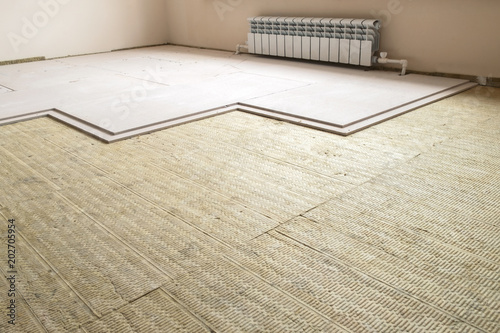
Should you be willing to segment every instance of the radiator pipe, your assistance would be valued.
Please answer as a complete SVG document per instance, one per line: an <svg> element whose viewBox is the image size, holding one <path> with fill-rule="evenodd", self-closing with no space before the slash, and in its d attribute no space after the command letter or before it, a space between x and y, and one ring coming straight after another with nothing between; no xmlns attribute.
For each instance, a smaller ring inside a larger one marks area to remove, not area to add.
<svg viewBox="0 0 500 333"><path fill-rule="evenodd" d="M244 48L248 49L248 45L242 44L237 44L236 53L237 55L240 54L240 48Z"/></svg>
<svg viewBox="0 0 500 333"><path fill-rule="evenodd" d="M380 52L380 57L376 59L376 62L382 64L401 64L402 66L402 70L400 75L402 76L406 75L406 70L408 65L408 61L404 59L400 60L396 60L387 58L387 52Z"/></svg>

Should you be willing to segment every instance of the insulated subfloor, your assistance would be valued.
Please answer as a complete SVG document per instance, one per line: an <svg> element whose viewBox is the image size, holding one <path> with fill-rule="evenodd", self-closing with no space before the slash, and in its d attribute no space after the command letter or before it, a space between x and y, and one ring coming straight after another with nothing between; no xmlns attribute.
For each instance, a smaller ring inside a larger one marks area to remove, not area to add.
<svg viewBox="0 0 500 333"><path fill-rule="evenodd" d="M500 89L476 88L346 137L237 111L118 142L106 144L51 118L41 118L0 127L0 241L7 245L7 219L16 219L16 326L9 325L5 313L0 320L0 332L160 332L500 332ZM5 310L10 299L8 292L7 246L0 246L0 306Z"/></svg>
<svg viewBox="0 0 500 333"><path fill-rule="evenodd" d="M422 106L471 88L476 84L463 80L410 74L402 77L395 72L368 70L358 67L347 68L321 63L295 61L251 55L166 45L162 46L12 65L0 67L0 125L45 116L55 118L108 142L112 142L142 134L236 110L252 113L343 135L350 134Z"/></svg>

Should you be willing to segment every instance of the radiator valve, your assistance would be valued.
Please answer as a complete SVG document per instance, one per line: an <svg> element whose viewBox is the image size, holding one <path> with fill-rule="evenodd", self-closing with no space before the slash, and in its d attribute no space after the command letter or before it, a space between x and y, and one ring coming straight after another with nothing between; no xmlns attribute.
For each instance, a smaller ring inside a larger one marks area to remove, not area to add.
<svg viewBox="0 0 500 333"><path fill-rule="evenodd" d="M400 75L402 76L406 75L406 70L408 65L408 61L404 59L400 60L391 59L387 58L387 52L380 52L380 57L376 59L376 62L382 64L401 64L402 66L402 70Z"/></svg>
<svg viewBox="0 0 500 333"><path fill-rule="evenodd" d="M240 54L240 50L241 48L245 48L248 49L248 45L244 44L238 44L236 48L236 55Z"/></svg>

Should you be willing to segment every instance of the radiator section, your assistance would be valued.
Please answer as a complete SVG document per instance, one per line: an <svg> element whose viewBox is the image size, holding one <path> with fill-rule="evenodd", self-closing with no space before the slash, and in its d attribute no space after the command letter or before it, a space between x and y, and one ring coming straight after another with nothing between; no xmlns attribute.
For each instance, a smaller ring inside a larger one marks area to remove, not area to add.
<svg viewBox="0 0 500 333"><path fill-rule="evenodd" d="M374 53L379 50L380 38L379 28L380 24L378 20L370 19L344 19L322 18L288 17L271 17L261 16L249 18L250 28L248 35L248 48L250 53L331 62L365 66L371 66Z"/></svg>

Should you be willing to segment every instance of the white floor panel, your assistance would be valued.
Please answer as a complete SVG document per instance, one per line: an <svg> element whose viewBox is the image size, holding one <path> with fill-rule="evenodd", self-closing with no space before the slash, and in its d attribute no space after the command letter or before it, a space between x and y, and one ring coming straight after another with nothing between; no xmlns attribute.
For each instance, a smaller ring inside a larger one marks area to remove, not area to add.
<svg viewBox="0 0 500 333"><path fill-rule="evenodd" d="M207 50L175 46L154 47L20 64L0 67L0 125L43 115L55 117L104 140L110 142L236 109L305 125L345 135L431 102L474 86L464 80L415 75L400 76L394 72L364 70L360 68L348 68L320 63L312 63L246 55L235 55L230 52Z"/></svg>
<svg viewBox="0 0 500 333"><path fill-rule="evenodd" d="M120 133L171 119L175 119L199 112L210 110L237 103L255 96L264 96L305 85L301 82L272 78L262 81L261 77L253 74L239 73L225 75L190 84L168 86L130 78L109 79L91 86L86 81L79 84L79 97L73 96L62 104L59 109L97 126L102 127L114 133ZM94 97L85 100L85 95Z"/></svg>
<svg viewBox="0 0 500 333"><path fill-rule="evenodd" d="M11 89L1 86L0 87L0 94L9 92L13 91Z"/></svg>
<svg viewBox="0 0 500 333"><path fill-rule="evenodd" d="M23 91L40 88L45 88L51 86L61 86L66 85L86 79L93 78L98 78L104 75L108 75L111 73L100 69L77 66L63 63L58 60L52 60L50 61L44 61L18 64L14 65L0 66L0 84L4 85L14 90L21 90ZM33 97L36 99L36 95Z"/></svg>
<svg viewBox="0 0 500 333"><path fill-rule="evenodd" d="M466 82L460 80L411 74L403 76L396 75L391 72L380 72L376 71L368 72L354 71L353 75L344 77L340 80L327 80L307 86L265 97L258 97L244 102L248 104L297 116L329 123L341 127L345 127L367 118L372 117L409 103L422 99Z"/></svg>

